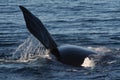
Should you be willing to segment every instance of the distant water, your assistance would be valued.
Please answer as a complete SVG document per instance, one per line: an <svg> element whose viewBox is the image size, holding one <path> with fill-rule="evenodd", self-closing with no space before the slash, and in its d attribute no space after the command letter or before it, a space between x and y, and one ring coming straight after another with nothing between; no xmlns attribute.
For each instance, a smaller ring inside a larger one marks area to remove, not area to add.
<svg viewBox="0 0 120 80"><path fill-rule="evenodd" d="M120 78L120 0L18 0L0 0L0 80L62 80L115 80L119 80ZM35 15L41 19L44 24L48 30L49 30L53 37L59 45L64 44L71 44L80 46L88 48L98 52L98 56L94 57L93 60L95 64L94 66L90 67L78 68L65 65L60 63L55 60L50 60L46 50L33 36L32 37L26 28L22 13L19 8L19 4L24 6L28 9Z"/></svg>

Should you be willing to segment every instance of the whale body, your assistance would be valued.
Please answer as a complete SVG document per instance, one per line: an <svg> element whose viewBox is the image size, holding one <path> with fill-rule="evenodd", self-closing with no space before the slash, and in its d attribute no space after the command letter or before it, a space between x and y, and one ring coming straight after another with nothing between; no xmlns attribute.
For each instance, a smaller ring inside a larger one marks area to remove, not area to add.
<svg viewBox="0 0 120 80"><path fill-rule="evenodd" d="M64 45L58 46L51 36L50 34L41 21L28 10L24 7L23 6L19 6L23 13L24 18L26 23L26 25L28 29L40 42L44 45L46 49L49 49L51 54L55 56L57 60L65 64L75 66L81 66L84 61L84 59L90 55L95 54L96 54L96 53L90 50L83 48L79 47L81 46L71 45Z"/></svg>

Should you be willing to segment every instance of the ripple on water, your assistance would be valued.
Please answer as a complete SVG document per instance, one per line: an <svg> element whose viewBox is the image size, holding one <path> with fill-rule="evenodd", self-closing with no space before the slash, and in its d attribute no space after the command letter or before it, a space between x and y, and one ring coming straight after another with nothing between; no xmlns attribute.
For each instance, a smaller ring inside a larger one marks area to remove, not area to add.
<svg viewBox="0 0 120 80"><path fill-rule="evenodd" d="M62 80L60 79L67 80L74 80L72 79L79 80L119 80L120 78L119 74L120 72L120 67L119 69L120 63L120 50L119 46L120 42L119 43L120 37L120 25L119 20L120 22L119 0L91 0L93 1L87 0L52 0L18 0L20 1L12 0L0 0L0 54L2 54L0 58L1 58L5 59L5 62L4 60L0 60L0 79L3 80L51 80ZM28 33L25 27L25 24L21 13L18 7L18 5L23 5L26 7L38 17L43 21L47 28L58 43L59 44L63 44L63 43L79 45L86 47L95 51L100 55L98 55L92 58L97 61L94 68L86 67L87 68L83 67L77 68L79 67L73 67L62 64L56 61L47 59L43 56L45 49L39 47L39 50L38 47L38 42L32 37L30 37L26 40L25 40L28 35ZM16 51L14 52L14 56L12 56L13 61L10 61L11 57L11 55L9 56L8 54L13 51L13 47ZM42 54L38 53L41 52ZM8 63L6 60L7 58ZM19 47L17 46L20 45ZM17 59L18 61L15 60Z"/></svg>

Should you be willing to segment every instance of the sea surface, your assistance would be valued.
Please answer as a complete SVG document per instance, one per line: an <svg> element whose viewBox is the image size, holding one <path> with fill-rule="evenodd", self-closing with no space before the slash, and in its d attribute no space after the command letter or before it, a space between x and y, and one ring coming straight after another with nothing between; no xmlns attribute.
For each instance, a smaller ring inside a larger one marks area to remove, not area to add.
<svg viewBox="0 0 120 80"><path fill-rule="evenodd" d="M120 0L0 0L0 80L120 80ZM39 41L30 34L26 27L24 19L21 11L19 8L20 5L24 6L40 19L51 34L54 39L57 43L58 45L67 44L77 45L94 51L98 53L95 57L94 55L91 60L86 59L84 64L83 67L75 67L63 64L53 59L49 56L49 53Z"/></svg>

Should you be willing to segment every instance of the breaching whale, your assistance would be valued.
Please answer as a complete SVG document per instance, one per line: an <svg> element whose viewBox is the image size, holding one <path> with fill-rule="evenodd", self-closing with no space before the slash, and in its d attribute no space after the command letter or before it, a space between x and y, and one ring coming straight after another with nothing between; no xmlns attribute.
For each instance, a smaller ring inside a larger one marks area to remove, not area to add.
<svg viewBox="0 0 120 80"><path fill-rule="evenodd" d="M75 66L81 66L84 61L84 59L90 55L95 54L96 54L96 53L90 50L79 47L81 46L71 45L64 45L58 46L51 36L47 29L46 29L41 21L28 10L24 7L23 6L19 6L23 13L24 19L26 23L26 25L28 29L40 42L44 45L46 49L49 49L51 54L55 56L57 60L65 64Z"/></svg>

